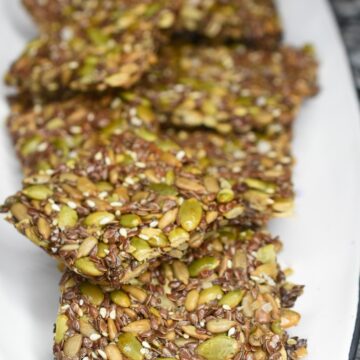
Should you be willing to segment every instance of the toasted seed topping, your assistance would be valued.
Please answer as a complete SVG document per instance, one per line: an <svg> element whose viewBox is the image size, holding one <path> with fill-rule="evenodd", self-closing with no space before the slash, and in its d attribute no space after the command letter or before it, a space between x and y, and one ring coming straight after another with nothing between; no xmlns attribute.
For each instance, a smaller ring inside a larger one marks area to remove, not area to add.
<svg viewBox="0 0 360 360"><path fill-rule="evenodd" d="M150 271L128 285L124 285L115 290L108 286L97 286L104 295L102 302L95 305L91 287L90 296L84 296L84 284L89 284L80 277L70 272L65 274L61 283L62 298L61 296L60 316L67 316L69 329L63 334L64 340L54 346L55 356L65 350L65 345L74 335L81 334L84 338L80 352L84 357L100 351L110 354L117 360L122 356L131 359L139 359L176 358L180 354L186 353L193 357L200 356L206 359L218 359L218 354L227 359L234 359L240 353L244 345L250 355L265 358L275 355L281 359L285 350L295 358L296 351L302 352L306 345L303 341L296 338L289 339L285 329L298 323L299 317L295 311L283 308L281 294L283 288L289 288L290 284L286 282L284 273L279 269L280 275L275 281L269 282L266 277L259 281L251 279L253 270L260 263L254 255L267 246L279 249L279 241L265 232L256 232L242 231L236 228L228 229L218 232L209 232L206 240L198 249L190 250L183 260L170 260L160 264L152 265ZM184 270L191 264L205 257L218 259L217 266L204 270L195 277L186 277ZM234 258L240 250L247 259L245 268L233 260L233 266L224 268L223 264ZM233 239L229 241L229 237L225 233L233 233ZM220 242L224 246L220 249L214 245ZM80 308L82 313L74 311ZM87 339L93 340L90 344Z"/></svg>

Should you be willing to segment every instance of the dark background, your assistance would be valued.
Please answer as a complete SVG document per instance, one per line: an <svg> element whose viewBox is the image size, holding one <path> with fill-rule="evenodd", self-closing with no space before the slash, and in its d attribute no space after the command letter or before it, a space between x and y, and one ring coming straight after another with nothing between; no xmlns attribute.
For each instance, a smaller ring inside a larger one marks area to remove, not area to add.
<svg viewBox="0 0 360 360"><path fill-rule="evenodd" d="M360 0L330 0L338 20L349 55L350 61L352 66L355 79L355 84L357 88L358 94L360 100Z"/></svg>
<svg viewBox="0 0 360 360"><path fill-rule="evenodd" d="M329 0L332 6L336 15L338 23L340 27L346 47L348 51L349 57L353 70L355 84L360 101L360 0ZM356 360L360 360L360 344L357 344L357 353L356 350L356 343L354 343L354 349L352 349L351 360L354 359L353 355L356 351ZM359 324L360 318L358 313L358 323L356 328L354 337L355 341L359 340L359 336L360 329Z"/></svg>

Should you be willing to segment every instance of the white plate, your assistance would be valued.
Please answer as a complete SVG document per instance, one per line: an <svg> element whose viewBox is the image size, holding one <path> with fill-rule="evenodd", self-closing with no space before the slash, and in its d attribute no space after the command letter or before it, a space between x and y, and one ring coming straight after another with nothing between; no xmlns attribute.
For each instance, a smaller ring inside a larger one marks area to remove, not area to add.
<svg viewBox="0 0 360 360"><path fill-rule="evenodd" d="M359 265L360 261L358 227L360 223L360 133L357 100L343 46L330 10L325 0L280 0L280 7L286 28L286 41L293 44L311 42L316 45L321 63L320 80L322 90L319 96L306 104L296 125L294 148L298 161L295 171L295 179L297 194L296 214L292 219L273 222L272 227L274 233L279 233L286 245L281 259L296 270L294 281L306 284L306 292L296 306L303 316L301 324L293 333L309 339L309 360L347 360L349 352L357 309ZM52 358L52 332L54 319L56 315L58 294L57 284L60 276L53 263L45 254L23 238L10 225L0 221L0 309L1 315L0 338L0 359L48 360ZM34 34L33 28L20 7L18 0L0 0L0 73L4 73L10 62L19 54L27 38ZM19 188L21 176L3 122L0 133L0 154L1 174L0 201ZM0 114L3 118L7 111L4 95L6 89L0 88Z"/></svg>

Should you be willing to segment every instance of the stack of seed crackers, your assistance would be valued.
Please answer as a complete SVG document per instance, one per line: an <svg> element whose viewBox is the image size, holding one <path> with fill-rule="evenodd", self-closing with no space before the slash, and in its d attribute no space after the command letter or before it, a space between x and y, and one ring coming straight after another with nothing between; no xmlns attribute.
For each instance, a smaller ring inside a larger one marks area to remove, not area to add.
<svg viewBox="0 0 360 360"><path fill-rule="evenodd" d="M63 264L64 273L60 286L60 303L58 315L54 315L54 360L296 360L306 356L306 341L289 335L287 329L298 324L301 315L291 309L304 288L286 280L290 271L279 266L277 256L282 247L281 241L266 230L269 219L291 215L294 199L292 180L293 157L291 151L292 125L304 101L317 93L317 63L311 46L296 48L281 43L282 28L273 0L23 0L38 26L40 35L28 44L21 56L13 63L6 77L7 84L17 89L17 94L10 99L11 113L8 118L8 129L24 171L23 189L7 199L2 208L11 224L31 241Z"/></svg>

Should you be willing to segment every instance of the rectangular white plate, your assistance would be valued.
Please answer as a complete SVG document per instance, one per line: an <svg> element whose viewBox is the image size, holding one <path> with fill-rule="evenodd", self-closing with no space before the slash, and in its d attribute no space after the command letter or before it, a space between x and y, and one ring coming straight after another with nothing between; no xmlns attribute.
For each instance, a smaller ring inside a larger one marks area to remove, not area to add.
<svg viewBox="0 0 360 360"><path fill-rule="evenodd" d="M321 94L306 104L296 124L294 151L298 161L295 171L295 181L297 192L296 214L292 219L273 221L272 228L274 233L280 234L285 244L282 260L296 270L294 281L307 285L305 295L298 301L297 308L302 313L302 322L293 333L309 339L309 360L347 360L354 328L358 298L358 281L360 260L358 226L360 222L360 133L357 100L343 46L329 6L325 0L281 0L279 3L285 26L286 42L299 45L308 42L315 44L321 64L320 73ZM0 305L1 316L0 337L0 359L48 360L52 358L52 331L57 309L59 273L52 260L22 237L7 223L0 221ZM19 0L0 0L0 73L4 74L11 61L18 55L25 43L34 33L34 29L19 4ZM20 188L21 175L3 121L0 128L0 154L1 174L0 201ZM3 119L7 112L4 87L0 87L0 115Z"/></svg>

